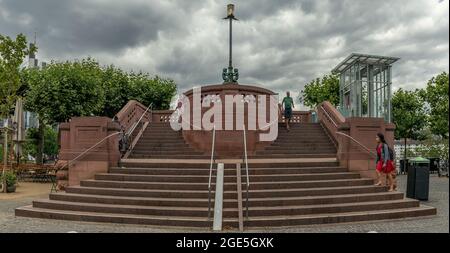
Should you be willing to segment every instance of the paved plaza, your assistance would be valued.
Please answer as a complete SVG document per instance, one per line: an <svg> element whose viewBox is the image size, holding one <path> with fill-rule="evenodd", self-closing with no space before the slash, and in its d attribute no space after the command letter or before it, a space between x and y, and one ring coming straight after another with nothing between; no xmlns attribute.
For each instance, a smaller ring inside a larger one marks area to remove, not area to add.
<svg viewBox="0 0 450 253"><path fill-rule="evenodd" d="M14 213L14 209L21 206L30 205L33 200L39 198L47 198L51 185L49 184L31 183L20 183L16 194L0 194L0 232L58 232L65 233L70 231L83 232L141 233L150 232L210 232L203 229L163 228L158 228L142 225L112 224L68 221L15 217ZM365 233L373 231L380 233L449 233L449 178L439 178L435 173L430 176L430 200L421 203L438 208L436 216L384 221L354 223L342 224L334 224L294 227L274 228L266 229L250 230L247 232L270 232L281 233L288 232L325 233L329 232L336 233ZM399 185L399 191L406 192L406 175L398 175Z"/></svg>

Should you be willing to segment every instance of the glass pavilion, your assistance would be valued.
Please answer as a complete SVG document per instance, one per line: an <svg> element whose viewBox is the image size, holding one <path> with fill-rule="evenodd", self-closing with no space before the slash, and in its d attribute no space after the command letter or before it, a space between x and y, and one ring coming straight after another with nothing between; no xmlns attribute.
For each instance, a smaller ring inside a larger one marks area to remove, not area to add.
<svg viewBox="0 0 450 253"><path fill-rule="evenodd" d="M340 100L339 111L346 117L373 117L384 118L386 122L391 122L391 90L392 84L391 80L392 74L392 64L400 58L382 56L359 54L353 53L336 66L331 72L340 75Z"/></svg>

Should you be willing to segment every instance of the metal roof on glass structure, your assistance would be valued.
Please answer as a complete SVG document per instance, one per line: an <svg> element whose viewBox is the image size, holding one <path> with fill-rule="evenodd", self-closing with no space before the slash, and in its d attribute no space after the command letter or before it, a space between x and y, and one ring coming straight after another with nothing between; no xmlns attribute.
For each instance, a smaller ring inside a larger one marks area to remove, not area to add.
<svg viewBox="0 0 450 253"><path fill-rule="evenodd" d="M394 57L382 56L363 54L355 53L353 53L350 55L335 67L332 71L332 73L337 74L338 74L344 71L348 67L357 62L364 63L362 64L384 65L390 65L399 60L401 58Z"/></svg>

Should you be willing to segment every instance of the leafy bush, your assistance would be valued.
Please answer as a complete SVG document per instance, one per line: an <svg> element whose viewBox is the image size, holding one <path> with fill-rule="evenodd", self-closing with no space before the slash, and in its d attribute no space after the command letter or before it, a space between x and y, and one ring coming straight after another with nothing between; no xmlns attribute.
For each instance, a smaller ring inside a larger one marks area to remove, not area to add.
<svg viewBox="0 0 450 253"><path fill-rule="evenodd" d="M5 171L5 173L1 178L2 183L6 178L6 184L9 188L9 186L14 186L16 184L17 180L17 178L14 172L10 171Z"/></svg>

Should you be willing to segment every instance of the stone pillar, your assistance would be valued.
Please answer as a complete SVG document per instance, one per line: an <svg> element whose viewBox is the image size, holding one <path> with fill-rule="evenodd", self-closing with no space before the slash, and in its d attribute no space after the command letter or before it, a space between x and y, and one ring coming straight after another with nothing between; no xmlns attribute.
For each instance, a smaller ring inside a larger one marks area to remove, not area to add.
<svg viewBox="0 0 450 253"><path fill-rule="evenodd" d="M391 123L386 123L383 118L374 118L353 117L349 118L346 118L345 122L339 126L338 131L351 136L355 140L369 149L374 154L376 154L376 133L383 133L388 144L393 148L394 140L394 135L395 125ZM339 155L340 164L347 167L351 171L355 171L361 174L361 176L366 177L376 178L375 165L375 160L374 156L370 157L367 151L349 138L345 137L339 137Z"/></svg>
<svg viewBox="0 0 450 253"><path fill-rule="evenodd" d="M59 156L60 162L60 166L66 164L74 159L84 151L90 148L108 136L119 131L120 129L117 123L113 123L111 118L105 117L76 117L71 119L69 123L64 123L60 124L60 151ZM67 171L67 184L70 186L79 184L81 180L92 179L96 173L107 172L110 166L117 166L120 159L120 153L118 147L118 135L114 135L104 141L95 148L81 157L76 161L71 162L71 164ZM64 179L63 174L59 178Z"/></svg>

